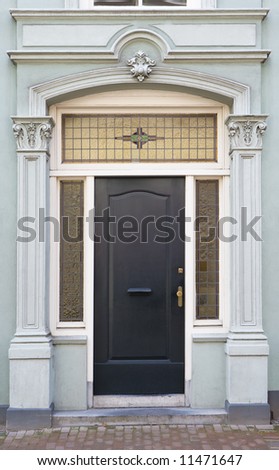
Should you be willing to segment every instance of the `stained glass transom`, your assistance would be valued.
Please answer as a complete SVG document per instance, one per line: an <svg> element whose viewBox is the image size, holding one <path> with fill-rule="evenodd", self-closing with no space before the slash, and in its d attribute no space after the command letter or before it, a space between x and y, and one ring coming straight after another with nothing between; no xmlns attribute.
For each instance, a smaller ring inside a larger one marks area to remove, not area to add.
<svg viewBox="0 0 279 470"><path fill-rule="evenodd" d="M86 162L152 162L157 161L161 162L180 161L217 161L217 118L216 114L190 115L76 115L64 114L62 121L62 160L67 163Z"/></svg>

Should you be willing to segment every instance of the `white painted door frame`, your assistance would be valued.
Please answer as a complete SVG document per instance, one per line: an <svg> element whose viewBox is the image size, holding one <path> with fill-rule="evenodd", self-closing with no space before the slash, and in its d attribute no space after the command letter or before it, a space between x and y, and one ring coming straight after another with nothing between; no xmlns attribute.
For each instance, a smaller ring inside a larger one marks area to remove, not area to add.
<svg viewBox="0 0 279 470"><path fill-rule="evenodd" d="M185 266L187 266L185 278L185 289L186 294L185 317L185 396L152 398L152 403L158 406L190 406L189 392L192 375L192 336L195 328L207 335L213 335L228 334L229 312L228 292L226 282L222 283L220 295L220 320L195 320L195 243L194 230L195 208L195 179L213 178L219 179L220 191L220 212L229 210L228 182L229 178L229 160L225 156L225 149L228 144L224 123L229 108L214 101L195 96L179 93L148 91L141 92L115 92L98 94L68 101L51 107L50 112L56 123L56 138L52 143L52 159L50 172L51 182L51 215L59 218L59 179L83 179L85 183L85 216L94 206L94 178L100 176L185 176L185 197L186 217L191 217L191 224L185 224L185 231L191 234L191 242L186 244L185 255ZM218 162L155 163L71 164L61 163L61 123L63 114L97 114L101 112L106 114L147 113L152 109L152 114L189 114L216 113L218 125ZM92 293L94 270L94 246L86 233L84 247L85 251L84 256L85 261L84 272L85 283L84 298L84 323L59 323L59 245L51 245L51 272L56 273L51 277L50 320L52 335L75 335L86 335L88 339L87 372L89 406L119 406L127 404L127 398L113 397L97 397L91 402L93 386L93 348L94 336L93 329L94 321L92 315L94 308ZM221 280L230 278L222 275L229 271L228 247L224 246L221 249ZM129 402L135 406L146 403L146 398L135 399L129 396ZM137 106L140 100L141 106Z"/></svg>

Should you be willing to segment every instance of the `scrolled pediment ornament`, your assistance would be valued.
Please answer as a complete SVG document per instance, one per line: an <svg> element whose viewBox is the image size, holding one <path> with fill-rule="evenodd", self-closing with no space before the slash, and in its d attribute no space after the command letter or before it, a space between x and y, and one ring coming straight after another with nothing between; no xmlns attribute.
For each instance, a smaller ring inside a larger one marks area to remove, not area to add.
<svg viewBox="0 0 279 470"><path fill-rule="evenodd" d="M231 151L235 149L262 149L262 139L267 127L265 120L268 117L264 115L262 116L249 116L245 117L231 116L227 119L226 123L228 128L228 135L229 133Z"/></svg>
<svg viewBox="0 0 279 470"><path fill-rule="evenodd" d="M156 61L148 57L146 53L142 51L139 51L135 54L136 55L127 61L127 65L131 67L130 71L133 77L137 79L139 82L143 82L146 78L148 78L152 71L154 66L156 66Z"/></svg>

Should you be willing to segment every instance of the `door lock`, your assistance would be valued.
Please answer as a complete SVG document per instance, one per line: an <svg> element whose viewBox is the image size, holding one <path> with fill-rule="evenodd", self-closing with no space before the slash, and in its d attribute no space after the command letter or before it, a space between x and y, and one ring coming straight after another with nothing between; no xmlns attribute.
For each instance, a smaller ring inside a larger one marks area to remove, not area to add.
<svg viewBox="0 0 279 470"><path fill-rule="evenodd" d="M176 294L178 301L178 307L181 308L183 307L183 288L182 286L178 286L178 290L177 290Z"/></svg>

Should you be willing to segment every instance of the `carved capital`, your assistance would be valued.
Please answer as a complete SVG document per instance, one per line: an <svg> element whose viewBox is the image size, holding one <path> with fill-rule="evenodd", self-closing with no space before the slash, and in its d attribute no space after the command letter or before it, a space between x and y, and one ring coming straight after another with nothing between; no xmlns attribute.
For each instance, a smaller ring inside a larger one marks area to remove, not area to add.
<svg viewBox="0 0 279 470"><path fill-rule="evenodd" d="M156 66L156 61L150 58L143 51L139 51L135 54L136 55L127 61L127 65L131 67L130 71L131 71L132 76L138 80L140 82L144 81L145 78L148 78L152 71L152 67Z"/></svg>
<svg viewBox="0 0 279 470"><path fill-rule="evenodd" d="M230 150L244 149L248 150L255 149L262 149L263 142L263 135L267 127L266 121L267 117L266 115L250 115L242 116L230 115L226 121L228 129L230 141Z"/></svg>
<svg viewBox="0 0 279 470"><path fill-rule="evenodd" d="M49 149L49 145L51 138L54 125L54 120L50 117L16 117L12 118L13 122L13 130L17 145L17 151L43 151L48 153Z"/></svg>

